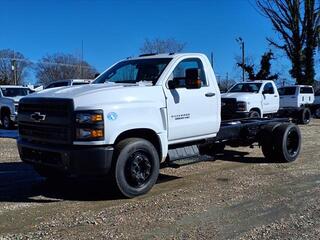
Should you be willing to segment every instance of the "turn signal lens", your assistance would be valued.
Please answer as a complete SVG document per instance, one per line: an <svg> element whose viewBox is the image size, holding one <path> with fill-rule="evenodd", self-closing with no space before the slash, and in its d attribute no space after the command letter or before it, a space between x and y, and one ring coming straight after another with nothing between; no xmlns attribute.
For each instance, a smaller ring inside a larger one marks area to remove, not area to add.
<svg viewBox="0 0 320 240"><path fill-rule="evenodd" d="M95 115L91 115L91 121L94 122L99 122L103 120L103 115L101 114L93 114Z"/></svg>
<svg viewBox="0 0 320 240"><path fill-rule="evenodd" d="M102 129L84 129L80 128L76 130L76 136L77 140L103 140L104 134L104 130Z"/></svg>

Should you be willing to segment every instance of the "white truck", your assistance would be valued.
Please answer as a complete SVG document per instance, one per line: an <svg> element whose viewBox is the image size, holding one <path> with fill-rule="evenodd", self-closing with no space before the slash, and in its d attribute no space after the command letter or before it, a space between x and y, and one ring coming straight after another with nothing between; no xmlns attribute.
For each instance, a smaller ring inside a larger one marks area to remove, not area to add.
<svg viewBox="0 0 320 240"><path fill-rule="evenodd" d="M90 79L67 79L65 80L60 80L49 83L45 88L45 89L61 87L70 86L75 86L89 84L94 80Z"/></svg>
<svg viewBox="0 0 320 240"><path fill-rule="evenodd" d="M233 86L225 93L221 95L222 99L222 118L225 119L252 118L259 118L265 116L271 115L277 113L279 109L279 94L275 85L273 81L265 80L260 80L258 81L253 81L238 83Z"/></svg>
<svg viewBox="0 0 320 240"><path fill-rule="evenodd" d="M313 113L317 111L317 105L314 105L315 96L314 91L312 86L304 85L296 85L292 86L288 86L282 87L278 89L280 96L280 109L277 116L290 117L294 119L301 124L308 124L310 121Z"/></svg>
<svg viewBox="0 0 320 240"><path fill-rule="evenodd" d="M19 130L18 148L22 161L33 165L40 175L54 179L62 176L101 175L110 177L110 187L112 183L125 197L134 197L148 192L157 181L160 168L178 162L182 159L193 158L203 155L213 155L227 144L234 147L260 145L265 156L272 161L290 162L296 160L300 152L301 138L299 128L285 119L250 119L222 122L220 114L221 106L220 93L214 72L206 56L198 53L143 55L139 57L120 61L101 74L92 84L80 86L44 90L21 99L18 116Z"/></svg>
<svg viewBox="0 0 320 240"><path fill-rule="evenodd" d="M0 116L2 127L6 129L11 129L14 125L16 122L17 111L19 102L20 99L25 96L29 94L30 92L29 88L21 86L5 85L0 85Z"/></svg>

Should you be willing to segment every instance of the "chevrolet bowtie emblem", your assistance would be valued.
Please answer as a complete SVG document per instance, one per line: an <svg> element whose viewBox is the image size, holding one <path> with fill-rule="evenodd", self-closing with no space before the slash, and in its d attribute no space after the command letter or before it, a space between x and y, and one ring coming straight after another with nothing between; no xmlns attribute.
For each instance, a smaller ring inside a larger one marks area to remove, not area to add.
<svg viewBox="0 0 320 240"><path fill-rule="evenodd" d="M31 120L32 119L36 122L44 121L46 119L46 115L40 113L40 112L36 112L30 115Z"/></svg>

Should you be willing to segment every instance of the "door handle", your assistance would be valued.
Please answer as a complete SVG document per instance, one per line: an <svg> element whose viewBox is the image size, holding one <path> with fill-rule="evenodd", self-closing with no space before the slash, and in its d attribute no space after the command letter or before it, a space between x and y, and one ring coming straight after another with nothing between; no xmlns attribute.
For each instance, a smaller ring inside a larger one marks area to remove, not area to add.
<svg viewBox="0 0 320 240"><path fill-rule="evenodd" d="M205 96L207 97L211 97L215 96L215 93L209 92L210 93L206 93Z"/></svg>

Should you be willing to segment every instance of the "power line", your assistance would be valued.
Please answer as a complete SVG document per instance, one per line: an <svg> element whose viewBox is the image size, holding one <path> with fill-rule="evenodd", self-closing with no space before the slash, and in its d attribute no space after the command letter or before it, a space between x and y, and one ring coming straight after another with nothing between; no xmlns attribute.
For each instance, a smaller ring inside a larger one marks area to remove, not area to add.
<svg viewBox="0 0 320 240"><path fill-rule="evenodd" d="M1 57L0 58L0 59L10 61L17 61L29 63L36 64L43 64L54 65L65 66L78 67L80 66L78 65L84 63L81 60L79 64L73 64L61 63L52 62L40 61L34 61L26 59L13 58ZM87 66L85 66L81 65L81 68L85 68L89 69L93 67Z"/></svg>

